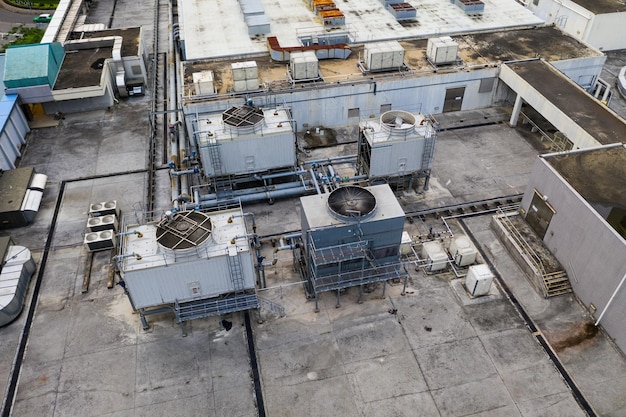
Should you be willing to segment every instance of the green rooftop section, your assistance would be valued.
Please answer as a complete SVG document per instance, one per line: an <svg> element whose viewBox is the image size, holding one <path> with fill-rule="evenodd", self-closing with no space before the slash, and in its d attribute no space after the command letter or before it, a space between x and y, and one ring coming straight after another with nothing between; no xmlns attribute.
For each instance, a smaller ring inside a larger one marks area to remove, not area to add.
<svg viewBox="0 0 626 417"><path fill-rule="evenodd" d="M6 51L5 66L5 72L3 82L7 88L16 88L43 85L48 85L53 88L55 82L65 55L65 51L61 43L53 43L26 45L9 47Z"/></svg>

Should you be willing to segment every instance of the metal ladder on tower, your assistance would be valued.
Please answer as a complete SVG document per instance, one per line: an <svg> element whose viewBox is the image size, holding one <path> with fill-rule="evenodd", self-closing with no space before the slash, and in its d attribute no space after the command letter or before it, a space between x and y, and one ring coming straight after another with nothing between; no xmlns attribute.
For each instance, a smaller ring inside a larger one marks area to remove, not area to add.
<svg viewBox="0 0 626 417"><path fill-rule="evenodd" d="M436 137L436 133L432 133L425 138L424 149L423 148L421 168L423 170L430 170L429 166L432 160L434 154L434 150Z"/></svg>
<svg viewBox="0 0 626 417"><path fill-rule="evenodd" d="M220 146L215 137L210 139L209 154L214 173L213 179L216 195L224 197L228 197L232 195L232 183L230 179L230 176L224 177L223 168L221 157Z"/></svg>
<svg viewBox="0 0 626 417"><path fill-rule="evenodd" d="M228 260L228 264L230 276L233 286L235 292L242 292L245 288L245 284L241 262L235 246L235 254L229 253Z"/></svg>

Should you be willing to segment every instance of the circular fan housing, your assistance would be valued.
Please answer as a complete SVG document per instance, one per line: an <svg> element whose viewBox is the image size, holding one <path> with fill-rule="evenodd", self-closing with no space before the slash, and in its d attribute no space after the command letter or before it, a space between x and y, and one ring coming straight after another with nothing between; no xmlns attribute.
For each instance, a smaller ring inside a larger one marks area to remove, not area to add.
<svg viewBox="0 0 626 417"><path fill-rule="evenodd" d="M374 195L369 191L361 187L353 186L347 186L338 188L331 192L328 199L328 207L331 213L340 220L363 220L373 215L376 208L376 200Z"/></svg>
<svg viewBox="0 0 626 417"><path fill-rule="evenodd" d="M194 211L183 211L167 216L161 220L157 226L156 236L158 244L166 250L179 252L187 250L194 250L210 242L211 231L212 227L210 218L202 213Z"/></svg>
<svg viewBox="0 0 626 417"><path fill-rule="evenodd" d="M233 134L247 134L256 132L263 127L264 119L264 115L262 109L245 105L241 106L235 106L225 111L222 115L222 119L226 130Z"/></svg>
<svg viewBox="0 0 626 417"><path fill-rule="evenodd" d="M381 115L380 119L382 130L384 131L393 137L405 137L415 130L416 120L415 116L408 112L400 110L393 110L385 112Z"/></svg>

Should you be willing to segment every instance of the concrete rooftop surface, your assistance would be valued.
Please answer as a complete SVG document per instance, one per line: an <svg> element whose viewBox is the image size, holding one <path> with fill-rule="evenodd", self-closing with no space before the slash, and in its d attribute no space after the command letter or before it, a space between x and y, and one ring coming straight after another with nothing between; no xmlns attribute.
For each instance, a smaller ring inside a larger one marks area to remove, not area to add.
<svg viewBox="0 0 626 417"><path fill-rule="evenodd" d="M453 273L427 275L407 264L411 281L404 297L401 285L388 285L384 300L380 286L365 295L362 305L357 303L357 289L347 290L338 309L334 293L321 295L321 311L316 314L291 266L291 256L283 251L276 267L267 269L268 288L259 295L286 308L284 318L263 309L263 323L252 322L265 410L267 416L395 416L586 416L565 383L547 352L553 353L599 416L626 416L626 360L602 333L584 333L591 320L572 295L545 300L534 289L491 231L489 215L449 220L453 232L471 234L501 279L486 300L469 300ZM126 214L141 208L145 189L146 97L120 103L109 111L70 115L57 127L33 130L22 162L50 175L43 205L33 225L10 231L15 241L32 249L39 263L40 284L37 304L17 388L12 416L257 416L258 412L253 388L243 312L224 317L234 324L227 332L215 318L190 321L185 338L171 313L148 317L152 329L144 331L120 286L107 289L109 254L101 251L94 255L89 290L81 293L87 255L82 240L90 202L116 199ZM520 129L512 129L502 122L480 127L459 126L440 132L430 191L419 195L412 191L399 192L399 201L407 211L522 192L537 151ZM282 200L271 206L263 203L245 207L256 215L260 236L274 235L299 228L298 200ZM26 313L3 329L0 343L2 390L6 387ZM476 112L442 116L442 127L482 120L490 114ZM167 168L159 171L160 210L169 208ZM413 236L428 231L428 224L418 220L405 226ZM271 257L272 245L266 240L261 249ZM538 341L539 336L553 347L546 351Z"/></svg>
<svg viewBox="0 0 626 417"><path fill-rule="evenodd" d="M343 292L339 308L334 292L321 294L319 314L306 296L298 273L293 271L290 251L280 251L277 265L266 268L267 286L258 296L284 308L284 317L264 306L260 322L254 311L223 316L233 326L222 326L217 317L188 321L186 338L171 312L147 317L151 329L145 331L119 284L108 289L110 252L95 252L91 264L83 242L90 203L116 200L123 214L141 213L148 195L150 96L126 98L107 110L70 114L57 125L31 131L20 163L48 175L47 187L36 220L27 227L0 231L31 250L38 265L22 315L10 325L0 328L0 391L6 395L16 377L14 402L9 405L12 417L198 417L307 416L376 417L399 416L458 417L585 417L588 411L607 417L626 417L626 358L602 332L572 294L546 299L539 294L491 229L492 214L452 217L445 219L452 233L470 235L479 250L479 257L497 275L488 297L469 299L455 273L428 274L414 266L410 255L405 258L409 279L404 296L401 283L389 282L383 295L382 284L370 286L359 304L357 287ZM523 193L542 144L526 124L511 129L506 123L510 115L501 109L482 110L436 115L440 125L429 191L404 190L395 194L406 213ZM254 213L263 254L270 259L274 249L269 237L300 230L300 202L296 198L244 206L245 211ZM154 18L148 1L117 0L115 17L108 2L95 0L89 22L112 21L114 26L150 26ZM501 18L512 25L532 22L532 14L512 1L486 1L486 23ZM162 142L156 145L156 211L171 209L170 177ZM424 216L405 221L405 230L415 236L445 228L442 219ZM353 139L337 146L310 150L310 159L357 152ZM282 18L291 22L305 3L297 1L263 5L270 11L281 8ZM611 53L602 76L612 83L626 53ZM228 22L209 11L202 23L213 33ZM610 108L626 117L626 101L615 95ZM205 41L207 48L222 48L239 41L234 39ZM238 4L184 1L208 7L238 8ZM432 1L422 5L445 11L454 4ZM22 339L27 338L22 363L16 363ZM368 37L368 22L361 19L360 36ZM450 30L455 30L458 15L446 17ZM346 14L353 5L346 1L340 5ZM260 374L255 382L254 361Z"/></svg>

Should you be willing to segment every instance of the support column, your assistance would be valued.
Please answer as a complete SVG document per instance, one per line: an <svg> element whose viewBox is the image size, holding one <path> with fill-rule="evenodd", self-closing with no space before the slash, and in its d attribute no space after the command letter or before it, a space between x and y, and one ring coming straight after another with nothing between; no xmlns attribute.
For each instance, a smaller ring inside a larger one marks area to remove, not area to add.
<svg viewBox="0 0 626 417"><path fill-rule="evenodd" d="M513 109L509 124L510 127L515 127L517 124L523 102L521 95L517 94L516 99Z"/></svg>

